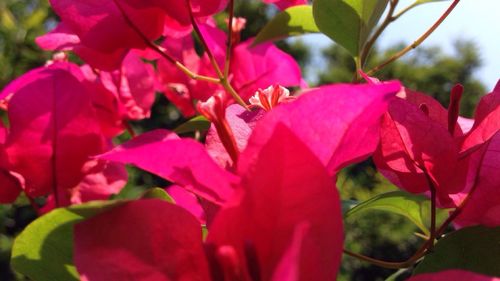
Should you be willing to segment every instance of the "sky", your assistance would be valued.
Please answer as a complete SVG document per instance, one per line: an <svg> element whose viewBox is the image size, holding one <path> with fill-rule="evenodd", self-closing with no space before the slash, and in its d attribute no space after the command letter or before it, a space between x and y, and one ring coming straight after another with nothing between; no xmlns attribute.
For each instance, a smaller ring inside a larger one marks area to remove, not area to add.
<svg viewBox="0 0 500 281"><path fill-rule="evenodd" d="M470 39L476 43L480 51L483 66L475 75L491 90L500 78L500 0L461 0L455 9L434 33L424 42L421 46L441 46L446 53L453 53L452 43L457 39ZM430 27L450 5L452 1L441 1L443 2L428 3L417 7L410 11L388 27L379 40L379 45L383 48L398 42L410 43L414 41ZM322 35L307 35L304 40L324 48L330 44L330 40ZM401 0L398 7L404 7L412 3L412 0Z"/></svg>

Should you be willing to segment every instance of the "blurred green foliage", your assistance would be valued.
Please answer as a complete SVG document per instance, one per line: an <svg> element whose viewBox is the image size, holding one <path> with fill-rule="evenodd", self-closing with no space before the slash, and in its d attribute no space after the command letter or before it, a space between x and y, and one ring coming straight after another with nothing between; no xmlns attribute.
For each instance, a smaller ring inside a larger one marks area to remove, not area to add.
<svg viewBox="0 0 500 281"><path fill-rule="evenodd" d="M55 23L55 18L49 7L48 1L32 0L2 0L0 3L0 88L14 78L37 66L43 65L49 55L41 51L33 41L36 37L45 33L49 27Z"/></svg>
<svg viewBox="0 0 500 281"><path fill-rule="evenodd" d="M461 103L461 114L471 117L480 96L486 94L486 90L482 82L478 80L474 74L481 66L481 61L478 47L472 41L458 40L454 44L454 52L450 54L445 53L441 48L422 46L411 52L401 59L387 66L376 75L378 79L385 80L398 79L407 87L432 96L438 100L447 108L449 101L450 88L456 83L460 83L464 86L465 90ZM319 83L351 82L355 68L354 62L346 50L336 44L323 51L327 66L327 71L319 74ZM375 48L368 59L366 70L379 64L396 52L403 48L405 44L397 44L386 50L379 50Z"/></svg>
<svg viewBox="0 0 500 281"><path fill-rule="evenodd" d="M383 80L398 79L409 87L432 95L447 106L449 91L453 83L461 83L466 87L462 105L462 113L470 116L479 97L485 93L484 85L473 75L481 64L476 46L470 41L456 41L455 54L447 54L437 47L420 47L402 59L390 65L377 75ZM33 39L44 33L55 25L56 17L50 10L46 0L1 0L0 5L0 88L13 79L32 68L42 65L50 57L49 53L40 51ZM381 212L374 212L346 220L344 228L346 248L376 258L392 261L401 261L410 256L423 240L414 234L416 228L403 217ZM22 198L12 205L0 205L0 280L26 280L12 271L9 265L10 249L14 238L36 215L27 201ZM347 168L338 176L337 184L343 199L364 201L380 193L397 189L375 171L373 164L369 160ZM348 53L336 44L323 51L321 60L326 69L318 74L318 83L349 82L353 79L354 63ZM173 129L185 121L163 95L158 95L150 119L131 123L133 129L138 133L157 128ZM254 36L277 11L274 7L265 5L260 1L236 1L236 16L247 18L247 27L242 34L242 41ZM349 257L344 257L339 280L383 280L395 271L382 269ZM134 168L129 168L129 184L115 197L122 198L137 198L148 188L169 186L168 182L157 177ZM319 69L313 64L311 47L299 40L277 42L278 46L295 57L304 70ZM373 50L368 62L368 68L377 64L402 47L398 45L386 50ZM131 138L127 133L120 137L119 143ZM219 17L218 21L223 22L223 17Z"/></svg>

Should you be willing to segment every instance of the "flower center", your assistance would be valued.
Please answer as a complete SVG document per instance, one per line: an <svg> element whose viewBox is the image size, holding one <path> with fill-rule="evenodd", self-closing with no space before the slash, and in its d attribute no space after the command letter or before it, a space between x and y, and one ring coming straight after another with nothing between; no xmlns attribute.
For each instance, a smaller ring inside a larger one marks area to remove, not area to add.
<svg viewBox="0 0 500 281"><path fill-rule="evenodd" d="M265 111L269 111L273 108L282 103L295 99L295 97L290 96L289 90L279 85L273 85L264 90L260 89L249 99L250 104L254 107L258 107L264 109Z"/></svg>

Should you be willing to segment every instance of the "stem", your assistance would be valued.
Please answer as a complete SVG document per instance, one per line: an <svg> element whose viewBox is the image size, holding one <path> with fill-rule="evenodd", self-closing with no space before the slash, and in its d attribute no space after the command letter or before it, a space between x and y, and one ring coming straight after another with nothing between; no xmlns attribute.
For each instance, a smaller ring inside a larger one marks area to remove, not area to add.
<svg viewBox="0 0 500 281"><path fill-rule="evenodd" d="M229 11L228 32L228 40L226 52L226 56L224 70L224 77L229 77L229 73L230 67L232 48L233 38L233 31L234 11L234 0L230 0L229 5Z"/></svg>
<svg viewBox="0 0 500 281"><path fill-rule="evenodd" d="M26 193L26 196L28 199L30 203L30 204L37 213L38 214L40 215L40 208L33 198L30 195L29 197Z"/></svg>
<svg viewBox="0 0 500 281"><path fill-rule="evenodd" d="M430 235L429 240L430 242L427 250L431 251L434 245L434 242L436 235L436 189L434 184L432 180L429 176L427 172L424 170L429 186L431 194L431 218Z"/></svg>
<svg viewBox="0 0 500 281"><path fill-rule="evenodd" d="M393 17L394 12L399 0L392 0L394 1L390 1L390 5L388 13L386 17L382 23L377 29L375 32L366 43L364 47L360 56L360 61L362 67L365 63L369 53L373 46L376 41L391 22L392 22L397 18Z"/></svg>
<svg viewBox="0 0 500 281"><path fill-rule="evenodd" d="M419 3L415 2L413 3L400 11L395 15L393 16L393 20L396 20L397 19L410 10L419 5L420 5Z"/></svg>
<svg viewBox="0 0 500 281"><path fill-rule="evenodd" d="M190 78L196 80L203 81L211 83L220 84L220 79L207 76L200 75L195 73L190 70L180 62L176 61L175 64L178 68Z"/></svg>
<svg viewBox="0 0 500 281"><path fill-rule="evenodd" d="M192 11L191 0L186 0L188 7L189 14L192 25L195 32L198 36L210 60L212 65L215 70L218 77L219 77L220 83L228 93L232 96L235 101L247 110L250 111L250 110L246 104L241 98L234 88L232 87L227 78L222 72L218 64L205 39L195 19ZM231 35L231 28L230 33Z"/></svg>
<svg viewBox="0 0 500 281"><path fill-rule="evenodd" d="M430 29L429 29L414 42L397 53L384 62L370 70L367 75L371 76L389 64L400 58L413 49L417 47L431 35L441 24L448 16L453 10L460 1L461 0L454 0L453 2L441 17L432 25Z"/></svg>
<svg viewBox="0 0 500 281"><path fill-rule="evenodd" d="M221 80L225 77L224 76L212 52L208 46L208 45L203 35L193 14L191 2L191 0L186 0L186 2L188 6L188 10L191 23L195 32L198 36L200 40L200 41L204 48L216 73L220 80Z"/></svg>
<svg viewBox="0 0 500 281"><path fill-rule="evenodd" d="M343 250L344 253L348 255L384 268L394 269L407 268L411 266L426 254L431 244L434 242L430 239L425 241L415 253L414 255L407 260L403 262L389 262L376 259L360 254L352 252L346 249Z"/></svg>
<svg viewBox="0 0 500 281"><path fill-rule="evenodd" d="M185 66L174 58L168 54L158 46L150 41L136 25L132 21L127 15L123 9L119 1L113 0L113 1L120 11L123 17L126 22L135 32L143 41L148 47L160 55L168 61L173 64L184 73L192 79L204 81L214 83L220 83L219 79L211 77L196 74L190 70Z"/></svg>
<svg viewBox="0 0 500 281"><path fill-rule="evenodd" d="M356 69L352 79L352 83L355 83L361 80L360 76L360 72L362 69L362 63L360 57L358 56L359 57L354 57L355 65L355 67Z"/></svg>
<svg viewBox="0 0 500 281"><path fill-rule="evenodd" d="M250 111L249 107L248 106L239 95L226 78L223 78L220 83L224 87L226 91L228 91L231 95L236 101L236 102L242 106L248 111Z"/></svg>
<svg viewBox="0 0 500 281"><path fill-rule="evenodd" d="M367 256L352 252L348 250L344 249L343 252L348 255L357 259L368 262L375 265L385 268L392 269L398 269L407 268L411 266L419 259L424 255L415 256L411 258L404 262L389 262L376 259Z"/></svg>
<svg viewBox="0 0 500 281"><path fill-rule="evenodd" d="M127 131L130 135L131 138L135 138L136 136L136 134L134 130L128 121L124 120L123 123L123 124L125 127Z"/></svg>

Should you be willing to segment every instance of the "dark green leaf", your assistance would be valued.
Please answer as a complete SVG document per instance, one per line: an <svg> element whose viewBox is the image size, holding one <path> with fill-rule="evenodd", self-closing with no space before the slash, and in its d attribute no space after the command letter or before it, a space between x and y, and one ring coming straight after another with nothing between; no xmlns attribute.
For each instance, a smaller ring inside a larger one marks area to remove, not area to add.
<svg viewBox="0 0 500 281"><path fill-rule="evenodd" d="M449 269L460 269L487 275L492 276L500 277L500 227L490 228L478 226L461 229L451 233L438 241L432 252L425 256L424 260L415 269L414 274L437 272Z"/></svg>
<svg viewBox="0 0 500 281"><path fill-rule="evenodd" d="M39 218L26 227L24 231L16 238L13 247L11 261L12 267L18 272L27 276L34 281L64 281L79 280L79 276L73 263L73 225L87 218L91 217L119 204L124 201L103 201L101 202L95 202L64 208L57 209Z"/></svg>
<svg viewBox="0 0 500 281"><path fill-rule="evenodd" d="M200 115L193 118L182 124L175 129L174 132L178 134L182 134L189 133L197 131L207 131L210 127L210 122L204 117Z"/></svg>
<svg viewBox="0 0 500 281"><path fill-rule="evenodd" d="M430 200L424 196L416 195L401 191L395 191L378 195L366 201L360 203L346 213L345 216L347 218L366 211L375 210L387 211L401 215L407 218L426 234L430 234L428 228L430 216ZM439 214L440 220L444 219L442 215L446 216L446 211L440 209Z"/></svg>
<svg viewBox="0 0 500 281"><path fill-rule="evenodd" d="M304 5L299 6L295 6L287 9L278 14L269 22L264 26L256 37L253 43L254 45L268 41L282 39L287 37L319 32L314 20L312 12L312 6Z"/></svg>
<svg viewBox="0 0 500 281"><path fill-rule="evenodd" d="M313 0L313 13L316 24L320 31L345 48L350 52L353 57L358 57L363 47L374 27L375 27L387 6L388 0Z"/></svg>

